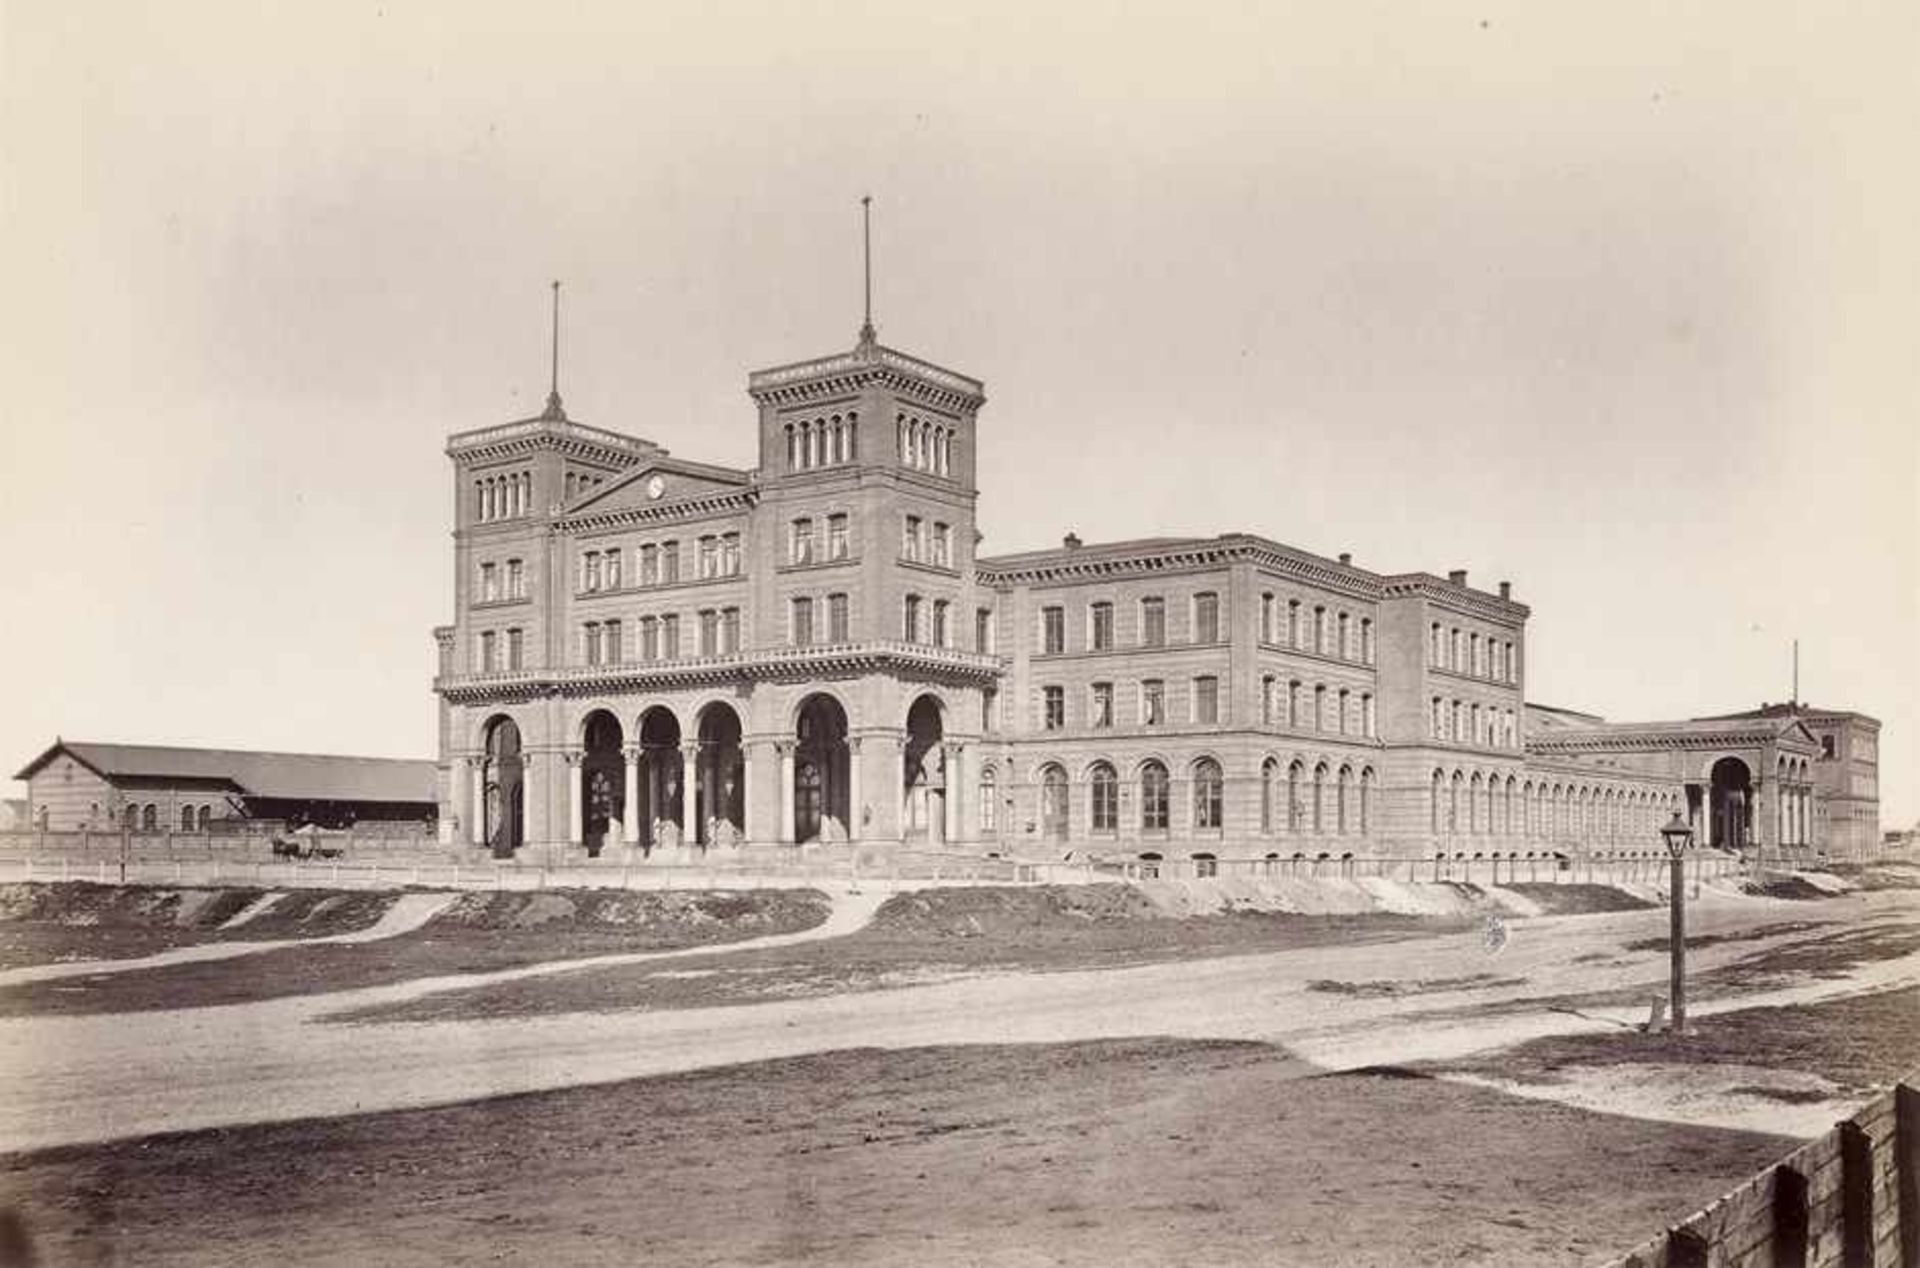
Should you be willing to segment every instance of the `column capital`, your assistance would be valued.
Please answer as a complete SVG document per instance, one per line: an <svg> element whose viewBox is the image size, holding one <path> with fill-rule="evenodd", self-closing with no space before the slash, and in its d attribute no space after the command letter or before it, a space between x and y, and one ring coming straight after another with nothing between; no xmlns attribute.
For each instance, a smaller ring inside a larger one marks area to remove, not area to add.
<svg viewBox="0 0 1920 1268"><path fill-rule="evenodd" d="M771 741L777 755L782 758L790 757L797 751L798 745L797 741L793 739L776 739Z"/></svg>
<svg viewBox="0 0 1920 1268"><path fill-rule="evenodd" d="M642 757L643 747L637 743L629 743L622 747L623 758L630 764L635 763Z"/></svg>
<svg viewBox="0 0 1920 1268"><path fill-rule="evenodd" d="M702 748L701 742L697 739L689 740L683 739L679 746L683 755L691 757L698 755Z"/></svg>
<svg viewBox="0 0 1920 1268"><path fill-rule="evenodd" d="M569 767L578 767L584 762L585 750L577 748L567 748L560 751L560 755Z"/></svg>

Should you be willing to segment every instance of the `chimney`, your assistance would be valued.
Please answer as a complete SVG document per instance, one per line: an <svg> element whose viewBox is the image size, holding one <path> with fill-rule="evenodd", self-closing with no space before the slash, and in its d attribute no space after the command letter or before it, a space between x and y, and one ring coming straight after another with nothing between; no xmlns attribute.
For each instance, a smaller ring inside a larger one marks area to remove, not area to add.
<svg viewBox="0 0 1920 1268"><path fill-rule="evenodd" d="M1464 569L1456 569L1449 572L1448 579L1454 585L1465 587L1467 584L1468 572Z"/></svg>
<svg viewBox="0 0 1920 1268"><path fill-rule="evenodd" d="M1500 598L1504 600L1511 600L1511 581L1504 580L1499 583L1498 588Z"/></svg>
<svg viewBox="0 0 1920 1268"><path fill-rule="evenodd" d="M1341 552L1338 556L1338 563L1350 566L1352 561L1352 556L1350 552Z"/></svg>
<svg viewBox="0 0 1920 1268"><path fill-rule="evenodd" d="M1063 545L1067 550L1079 549L1083 544L1082 539L1075 533L1070 531L1063 537Z"/></svg>

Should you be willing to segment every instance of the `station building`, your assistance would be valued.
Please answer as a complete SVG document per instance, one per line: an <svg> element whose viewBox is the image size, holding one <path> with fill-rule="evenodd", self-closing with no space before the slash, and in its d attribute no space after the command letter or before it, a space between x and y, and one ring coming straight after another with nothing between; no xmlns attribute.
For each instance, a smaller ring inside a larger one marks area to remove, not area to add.
<svg viewBox="0 0 1920 1268"><path fill-rule="evenodd" d="M976 476L984 387L979 380L879 344L868 325L853 350L750 373L759 462L748 470L682 459L648 440L570 419L556 390L539 416L454 434L454 622L437 629L440 821L446 838L501 854L630 851L672 860L699 851L847 842L1056 857L1067 851L1128 858L1277 858L1647 846L1676 809L1718 846L1820 846L1831 832L1877 830L1877 792L1858 778L1878 725L1862 715L1803 709L1634 726L1526 703L1528 609L1506 582L1480 589L1464 570L1385 572L1247 534L1084 543L1003 556L977 556Z"/></svg>

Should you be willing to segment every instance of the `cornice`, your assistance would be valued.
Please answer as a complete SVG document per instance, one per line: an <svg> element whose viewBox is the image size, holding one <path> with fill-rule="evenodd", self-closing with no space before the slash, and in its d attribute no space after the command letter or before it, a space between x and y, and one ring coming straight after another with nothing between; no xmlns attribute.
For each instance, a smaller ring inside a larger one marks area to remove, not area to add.
<svg viewBox="0 0 1920 1268"><path fill-rule="evenodd" d="M1647 750L1680 751L1705 750L1732 747L1758 747L1774 744L1796 751L1816 752L1817 748L1777 730L1761 728L1736 730L1695 731L1650 728L1643 730L1597 734L1576 734L1567 732L1530 736L1525 747L1529 755L1643 751Z"/></svg>
<svg viewBox="0 0 1920 1268"><path fill-rule="evenodd" d="M747 392L757 403L785 407L858 394L869 387L883 387L902 397L958 415L978 409L985 399L984 385L977 380L883 346L867 344L848 352L750 373Z"/></svg>
<svg viewBox="0 0 1920 1268"><path fill-rule="evenodd" d="M647 524L662 524L688 522L750 512L760 499L759 489L749 488L656 504L569 515L553 520L553 531L563 535L576 535L597 530Z"/></svg>
<svg viewBox="0 0 1920 1268"><path fill-rule="evenodd" d="M877 641L868 643L769 649L668 661L445 676L435 680L435 691L451 703L468 704L532 699L553 695L570 697L610 692L701 687L760 681L801 681L814 678L891 671L960 684L997 682L1005 665L999 657L897 641Z"/></svg>
<svg viewBox="0 0 1920 1268"><path fill-rule="evenodd" d="M1108 554L1093 545L1026 563L997 561L990 557L974 562L980 584L998 587L1038 585L1219 569L1238 563L1250 563L1275 574L1367 602L1381 597L1380 578L1363 570L1326 561L1248 536L1232 536L1165 547L1148 547L1137 553Z"/></svg>

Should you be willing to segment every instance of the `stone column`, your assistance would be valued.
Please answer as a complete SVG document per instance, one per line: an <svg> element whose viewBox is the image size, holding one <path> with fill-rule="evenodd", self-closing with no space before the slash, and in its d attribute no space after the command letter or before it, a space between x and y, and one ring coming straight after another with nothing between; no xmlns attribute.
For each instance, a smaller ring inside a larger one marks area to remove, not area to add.
<svg viewBox="0 0 1920 1268"><path fill-rule="evenodd" d="M583 752L569 751L563 754L568 770L569 804L569 831L567 842L570 846L580 847L583 843L584 798L583 777Z"/></svg>
<svg viewBox="0 0 1920 1268"><path fill-rule="evenodd" d="M964 785L961 775L963 745L948 743L945 747L943 763L944 782L943 795L944 811L943 838L948 844L959 840L959 791Z"/></svg>
<svg viewBox="0 0 1920 1268"><path fill-rule="evenodd" d="M631 744L624 747L625 776L622 818L623 836L625 842L629 847L640 845L643 839L639 822L639 790L641 747L637 744Z"/></svg>
<svg viewBox="0 0 1920 1268"><path fill-rule="evenodd" d="M861 739L851 736L847 741L848 751L848 789L849 793L847 833L850 842L859 842L863 835L863 793Z"/></svg>
<svg viewBox="0 0 1920 1268"><path fill-rule="evenodd" d="M753 778L754 767L753 754L757 746L743 737L740 744L741 767L739 776L740 789L741 821L739 825L739 842L743 845L752 840L752 830L754 822L753 806L755 785Z"/></svg>
<svg viewBox="0 0 1920 1268"><path fill-rule="evenodd" d="M471 798L471 811L468 828L469 843L478 846L485 846L486 769L484 757L471 757L467 759L470 770Z"/></svg>
<svg viewBox="0 0 1920 1268"><path fill-rule="evenodd" d="M702 831L702 819L699 803L700 780L699 773L700 744L697 740L683 742L681 749L683 762L680 830L681 844L690 847L696 844Z"/></svg>
<svg viewBox="0 0 1920 1268"><path fill-rule="evenodd" d="M779 827L778 844L794 844L795 831L794 810L795 762L795 747L792 741L777 741L776 745L780 766L780 778Z"/></svg>

